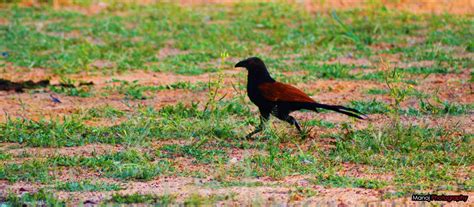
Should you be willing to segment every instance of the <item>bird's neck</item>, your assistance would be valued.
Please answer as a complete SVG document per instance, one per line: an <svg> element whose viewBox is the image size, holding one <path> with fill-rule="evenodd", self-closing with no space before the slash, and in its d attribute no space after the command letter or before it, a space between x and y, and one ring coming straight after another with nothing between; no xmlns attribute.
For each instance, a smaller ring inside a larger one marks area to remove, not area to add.
<svg viewBox="0 0 474 207"><path fill-rule="evenodd" d="M258 85L262 83L274 82L276 81L272 78L267 70L262 70L258 71L250 72L248 74L248 85Z"/></svg>

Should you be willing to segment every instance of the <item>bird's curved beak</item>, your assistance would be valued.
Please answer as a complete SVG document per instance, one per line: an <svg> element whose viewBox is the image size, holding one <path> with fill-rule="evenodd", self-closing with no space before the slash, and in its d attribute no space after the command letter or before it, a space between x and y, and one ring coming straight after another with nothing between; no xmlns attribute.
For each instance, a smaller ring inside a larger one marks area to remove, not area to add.
<svg viewBox="0 0 474 207"><path fill-rule="evenodd" d="M238 62L235 66L235 68L240 67L246 67L244 65L244 61L242 61Z"/></svg>

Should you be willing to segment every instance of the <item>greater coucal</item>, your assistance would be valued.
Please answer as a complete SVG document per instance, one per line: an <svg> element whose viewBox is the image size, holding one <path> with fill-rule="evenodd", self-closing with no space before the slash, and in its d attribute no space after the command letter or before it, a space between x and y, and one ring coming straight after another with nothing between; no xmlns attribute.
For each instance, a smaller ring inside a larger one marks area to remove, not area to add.
<svg viewBox="0 0 474 207"><path fill-rule="evenodd" d="M268 120L271 114L279 119L287 122L296 127L299 132L301 132L301 128L296 119L289 114L294 111L302 109L306 109L318 112L318 108L326 109L334 111L353 117L360 119L364 119L362 113L357 110L338 105L319 104L302 91L288 84L281 83L274 80L270 75L263 61L257 57L251 57L237 63L234 67L245 67L248 71L247 93L250 99L259 109L261 116L261 123L255 130L246 136L247 138L261 131Z"/></svg>

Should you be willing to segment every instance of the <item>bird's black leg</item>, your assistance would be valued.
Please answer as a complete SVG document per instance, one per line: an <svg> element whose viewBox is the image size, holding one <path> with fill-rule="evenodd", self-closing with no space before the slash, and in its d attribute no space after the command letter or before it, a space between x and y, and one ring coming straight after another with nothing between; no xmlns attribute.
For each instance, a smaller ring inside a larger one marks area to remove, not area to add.
<svg viewBox="0 0 474 207"><path fill-rule="evenodd" d="M297 120L293 117L289 115L288 116L286 119L287 122L295 126L300 133L302 132L302 130Z"/></svg>
<svg viewBox="0 0 474 207"><path fill-rule="evenodd" d="M260 121L260 125L256 127L256 129L247 135L246 136L247 139L252 137L255 134L260 132L265 128L265 124L269 119L270 113L261 112Z"/></svg>
<svg viewBox="0 0 474 207"><path fill-rule="evenodd" d="M299 124L296 119L287 112L286 111L284 112L279 111L276 115L277 118L284 121L288 122L290 124L295 126L297 130L298 130L301 134L302 130Z"/></svg>

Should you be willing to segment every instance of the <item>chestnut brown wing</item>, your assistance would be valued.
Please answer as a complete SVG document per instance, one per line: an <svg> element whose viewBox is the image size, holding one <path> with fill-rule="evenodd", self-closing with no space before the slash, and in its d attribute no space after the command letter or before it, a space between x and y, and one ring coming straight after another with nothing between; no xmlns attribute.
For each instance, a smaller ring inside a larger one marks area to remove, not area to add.
<svg viewBox="0 0 474 207"><path fill-rule="evenodd" d="M315 101L302 91L288 84L286 84L278 82L274 82L272 83L263 83L258 86L258 87L265 99L276 102L305 102L314 103Z"/></svg>

